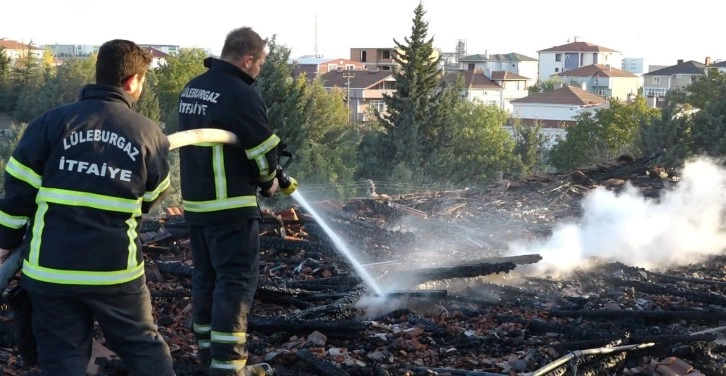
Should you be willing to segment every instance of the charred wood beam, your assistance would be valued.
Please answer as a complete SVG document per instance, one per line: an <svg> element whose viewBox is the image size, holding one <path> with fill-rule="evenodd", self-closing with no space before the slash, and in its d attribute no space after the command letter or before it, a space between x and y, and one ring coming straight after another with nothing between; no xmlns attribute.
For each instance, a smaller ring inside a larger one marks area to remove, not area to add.
<svg viewBox="0 0 726 376"><path fill-rule="evenodd" d="M294 251L302 250L308 252L317 252L328 255L337 254L335 248L327 244L302 240L294 240L268 236L260 236L260 250L272 249Z"/></svg>
<svg viewBox="0 0 726 376"><path fill-rule="evenodd" d="M672 286L665 286L642 282L634 280L626 280L615 278L606 278L605 282L615 285L627 286L635 288L638 291L643 293L661 295L668 295L680 297L688 299L690 301L718 305L726 305L726 296L717 294L712 292L707 293L703 293L692 291L684 291Z"/></svg>
<svg viewBox="0 0 726 376"><path fill-rule="evenodd" d="M311 353L308 349L304 349L297 352L297 357L301 360L307 363L310 367L314 369L316 375L325 376L347 376L350 374L344 370L338 368L334 365L326 361L320 359L316 356Z"/></svg>
<svg viewBox="0 0 726 376"><path fill-rule="evenodd" d="M707 333L703 334L671 335L649 336L631 336L629 339L624 336L613 336L609 338L603 338L599 339L570 342L556 343L551 344L548 346L558 351L567 350L572 350L590 347L599 347L618 340L622 340L624 344L631 343L642 343L651 342L657 345L671 345L677 343L704 342L709 342L714 340L719 336L715 333Z"/></svg>
<svg viewBox="0 0 726 376"><path fill-rule="evenodd" d="M471 264L420 269L410 270L402 270L395 273L391 278L401 279L418 283L455 278L461 278L474 277L502 273L507 273L515 268L516 264L512 262L506 262L502 263L487 263Z"/></svg>
<svg viewBox="0 0 726 376"><path fill-rule="evenodd" d="M171 274L180 276L191 277L194 267L181 262L161 261L155 261L154 263L159 271L159 272Z"/></svg>
<svg viewBox="0 0 726 376"><path fill-rule="evenodd" d="M550 332L562 334L570 338L583 339L589 339L596 338L601 339L604 341L611 339L612 335L611 331L605 329L589 328L581 328L570 325L565 325L541 321L542 320L529 320L514 316L498 315L493 318L499 323L520 323L525 328L538 333L546 333Z"/></svg>
<svg viewBox="0 0 726 376"><path fill-rule="evenodd" d="M442 299L447 297L447 290L408 290L406 291L396 291L385 294L386 297L393 298L402 298L400 297L417 298Z"/></svg>
<svg viewBox="0 0 726 376"><path fill-rule="evenodd" d="M722 281L715 280L686 277L672 275L648 271L644 271L649 275L662 279L681 281L689 282L694 283L719 286L726 287L726 282Z"/></svg>
<svg viewBox="0 0 726 376"><path fill-rule="evenodd" d="M559 317L574 317L603 318L612 320L625 319L634 319L632 318L654 321L683 320L692 320L715 321L726 319L726 312L716 311L627 311L623 310L619 311L595 310L552 310L549 315Z"/></svg>
<svg viewBox="0 0 726 376"><path fill-rule="evenodd" d="M417 372L417 373L438 375L439 374L455 376L508 376L505 374L477 371L463 370L459 369L449 368L435 368L415 367L413 370Z"/></svg>
<svg viewBox="0 0 726 376"><path fill-rule="evenodd" d="M327 319L312 319L306 320L290 316L281 316L270 318L262 318L250 316L248 323L250 330L271 334L280 332L297 333L309 333L316 330L330 337L347 338L351 338L355 339L360 337L360 333L368 328L368 325L360 321L354 320L336 320L332 321Z"/></svg>
<svg viewBox="0 0 726 376"><path fill-rule="evenodd" d="M664 154L664 150L660 150L642 157L625 166L618 167L605 171L600 171L596 170L591 172L589 171L583 171L583 173L592 179L598 181L602 181L613 178L627 178L634 174L641 173L646 169L648 163Z"/></svg>
<svg viewBox="0 0 726 376"><path fill-rule="evenodd" d="M367 288L366 286L360 285L344 296L329 304L321 306L315 306L294 314L296 316L303 319L324 317L328 317L336 319L351 318L359 312L353 306L360 298Z"/></svg>
<svg viewBox="0 0 726 376"><path fill-rule="evenodd" d="M345 289L342 291L348 291L361 283L360 277L356 275L343 275L329 278L320 278L312 280L294 281L286 282L285 284L287 288L299 288L307 290L321 290L329 288L332 286L336 286ZM338 289L333 291L339 291Z"/></svg>

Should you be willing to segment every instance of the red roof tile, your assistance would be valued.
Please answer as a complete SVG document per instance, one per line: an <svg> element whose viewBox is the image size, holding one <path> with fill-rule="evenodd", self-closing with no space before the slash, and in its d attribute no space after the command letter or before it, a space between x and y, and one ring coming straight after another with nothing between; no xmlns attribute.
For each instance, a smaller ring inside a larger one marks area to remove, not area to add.
<svg viewBox="0 0 726 376"><path fill-rule="evenodd" d="M469 70L450 73L443 77L443 81L450 83L456 82L457 76L459 74L463 76L465 87L469 89L479 89L502 90L503 88L497 83L485 76L485 74L480 70Z"/></svg>
<svg viewBox="0 0 726 376"><path fill-rule="evenodd" d="M538 51L539 52L621 52L619 51L608 48L585 42L574 42Z"/></svg>
<svg viewBox="0 0 726 376"><path fill-rule="evenodd" d="M572 86L564 86L549 92L530 94L529 96L510 101L513 104L545 104L568 105L584 106L589 105L598 105L607 103L606 99L602 97Z"/></svg>
<svg viewBox="0 0 726 376"><path fill-rule="evenodd" d="M559 73L558 76L581 77L588 77L592 76L599 77L638 77L634 74L614 67L601 64L592 64L594 65L589 65Z"/></svg>
<svg viewBox="0 0 726 376"><path fill-rule="evenodd" d="M30 45L11 40L0 39L0 47L3 47L9 50L24 50L29 48L32 50L42 50L42 49L35 46Z"/></svg>

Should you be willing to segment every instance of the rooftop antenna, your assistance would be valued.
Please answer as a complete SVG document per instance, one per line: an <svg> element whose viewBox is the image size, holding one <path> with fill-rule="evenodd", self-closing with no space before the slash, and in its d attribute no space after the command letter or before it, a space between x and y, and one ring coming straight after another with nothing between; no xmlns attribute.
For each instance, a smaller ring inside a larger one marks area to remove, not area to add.
<svg viewBox="0 0 726 376"><path fill-rule="evenodd" d="M314 30L314 53L315 57L319 57L318 48L318 21L317 14L315 15Z"/></svg>

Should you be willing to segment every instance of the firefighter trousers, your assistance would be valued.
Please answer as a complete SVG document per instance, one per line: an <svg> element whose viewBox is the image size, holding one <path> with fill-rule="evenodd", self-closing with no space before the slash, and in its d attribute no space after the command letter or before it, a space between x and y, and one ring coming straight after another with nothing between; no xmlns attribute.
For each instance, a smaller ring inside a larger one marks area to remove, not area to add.
<svg viewBox="0 0 726 376"><path fill-rule="evenodd" d="M246 364L248 354L246 345L247 331L247 319L258 283L259 273L259 219L251 219L242 223L218 225L199 225L189 224L189 237L192 250L194 267L192 282L192 299L194 332L198 342L200 358L210 361L210 375L237 375Z"/></svg>
<svg viewBox="0 0 726 376"><path fill-rule="evenodd" d="M168 346L159 333L153 321L150 295L146 283L134 283L121 289L60 293L28 291L32 305L32 322L33 332L37 340L39 360L43 375L52 376L84 376L92 353L92 342L95 317L103 333L107 347L119 356L131 375L166 376L174 376L172 360Z"/></svg>

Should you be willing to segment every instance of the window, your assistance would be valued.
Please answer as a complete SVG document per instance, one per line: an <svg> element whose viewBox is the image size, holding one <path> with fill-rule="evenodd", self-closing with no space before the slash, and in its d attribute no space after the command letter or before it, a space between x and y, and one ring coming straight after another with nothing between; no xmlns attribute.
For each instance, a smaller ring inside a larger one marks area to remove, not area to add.
<svg viewBox="0 0 726 376"><path fill-rule="evenodd" d="M561 68L555 68L555 71L556 73L560 71L558 70Z"/></svg>
<svg viewBox="0 0 726 376"><path fill-rule="evenodd" d="M367 51L361 51L360 54L360 61L362 62L366 62L367 60Z"/></svg>
<svg viewBox="0 0 726 376"><path fill-rule="evenodd" d="M555 60L556 62L560 62L562 61L561 57L562 59L562 54L558 54L560 53L556 54L555 55Z"/></svg>
<svg viewBox="0 0 726 376"><path fill-rule="evenodd" d="M353 70L355 69L355 65L351 64L346 64L345 67L346 70Z"/></svg>
<svg viewBox="0 0 726 376"><path fill-rule="evenodd" d="M645 96L648 97L656 97L665 96L668 90L669 89L663 88L646 88L645 91Z"/></svg>
<svg viewBox="0 0 726 376"><path fill-rule="evenodd" d="M337 64L328 64L328 71L331 72L337 70L338 66Z"/></svg>
<svg viewBox="0 0 726 376"><path fill-rule="evenodd" d="M383 100L371 100L370 103L370 107L375 110L379 112L384 112L385 108L385 105Z"/></svg>
<svg viewBox="0 0 726 376"><path fill-rule="evenodd" d="M597 92L598 95L602 96L606 96L606 90L602 89L598 89Z"/></svg>
<svg viewBox="0 0 726 376"><path fill-rule="evenodd" d="M660 84L660 77L653 77L652 80L653 84Z"/></svg>
<svg viewBox="0 0 726 376"><path fill-rule="evenodd" d="M381 58L384 59L391 59L391 54L390 50L383 50L381 53Z"/></svg>

